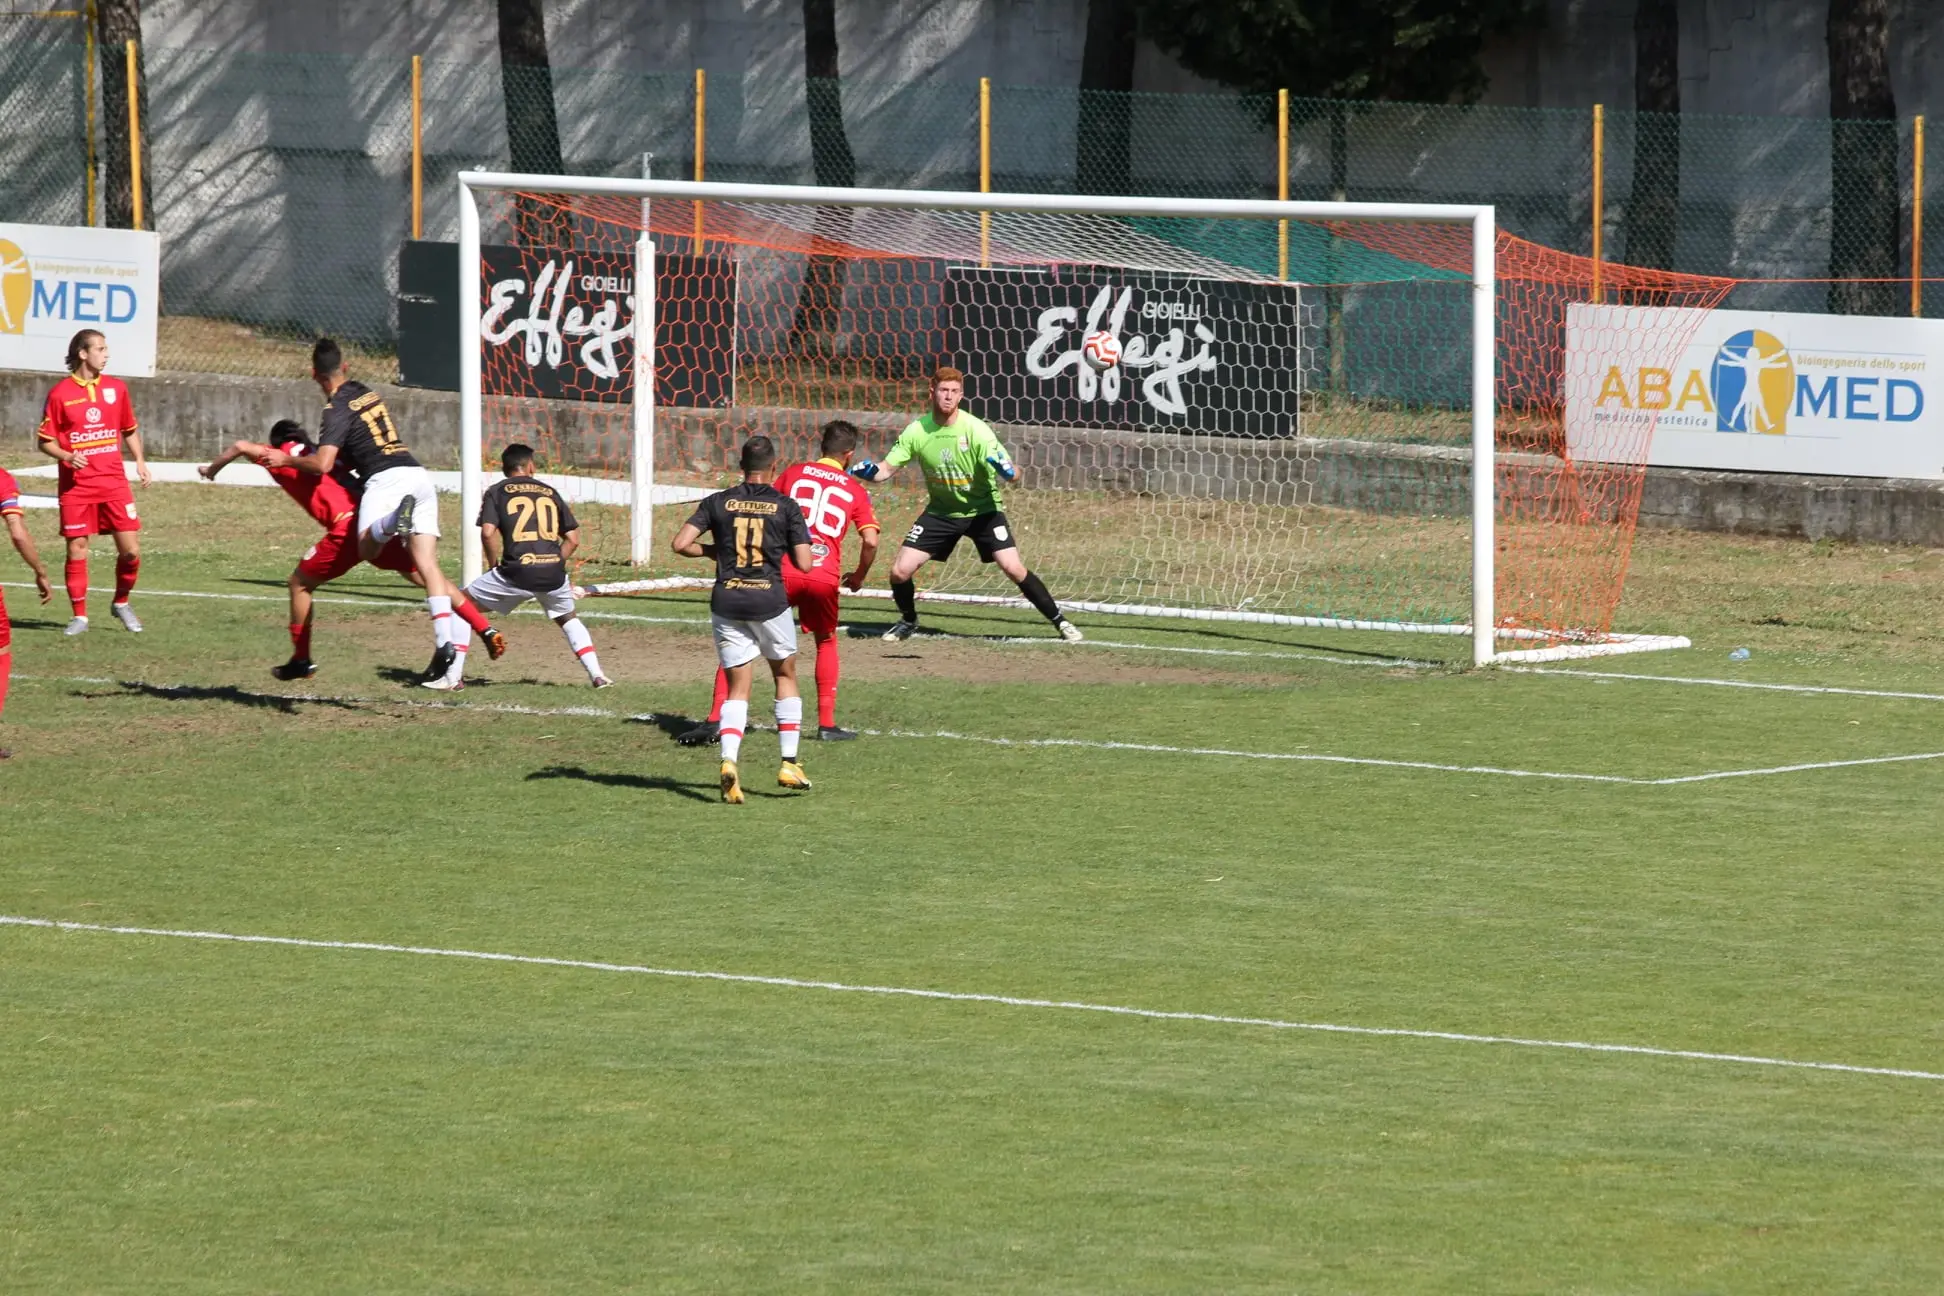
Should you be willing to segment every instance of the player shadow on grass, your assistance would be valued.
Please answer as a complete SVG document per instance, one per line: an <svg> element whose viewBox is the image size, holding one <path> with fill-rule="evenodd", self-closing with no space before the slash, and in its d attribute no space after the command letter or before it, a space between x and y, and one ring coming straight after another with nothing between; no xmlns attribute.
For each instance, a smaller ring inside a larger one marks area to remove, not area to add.
<svg viewBox="0 0 1944 1296"><path fill-rule="evenodd" d="M658 712L628 717L627 723L634 724L652 725L669 738L675 739L695 728L701 721L684 714Z"/></svg>
<svg viewBox="0 0 1944 1296"><path fill-rule="evenodd" d="M119 692L90 692L77 690L76 696L92 699L119 697L146 697L168 701L221 701L252 708L275 710L284 714L296 714L300 708L314 706L353 711L365 709L361 703L343 699L296 695L286 695L254 692L234 686L156 685L140 681L120 681L117 685Z"/></svg>
<svg viewBox="0 0 1944 1296"><path fill-rule="evenodd" d="M574 766L552 766L530 773L525 780L571 779L627 789L671 792L693 800L714 802L720 789L713 782L685 782L669 777L597 772Z"/></svg>
<svg viewBox="0 0 1944 1296"><path fill-rule="evenodd" d="M368 583L334 583L322 588L324 596L356 595L359 599L382 603L398 603L424 605L425 597L420 591L391 586L381 586ZM284 590L287 586L287 579L233 578L228 583Z"/></svg>

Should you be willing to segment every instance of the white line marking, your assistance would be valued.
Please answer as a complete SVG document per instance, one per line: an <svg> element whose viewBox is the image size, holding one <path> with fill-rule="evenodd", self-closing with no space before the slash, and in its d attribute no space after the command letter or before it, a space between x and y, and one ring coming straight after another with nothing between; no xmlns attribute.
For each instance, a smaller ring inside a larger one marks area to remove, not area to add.
<svg viewBox="0 0 1944 1296"><path fill-rule="evenodd" d="M1149 1019L1384 1038L1401 1038L1640 1056L1939 1081L1944 1081L1944 1072L1811 1061L1652 1046L1554 1040L1421 1029L1360 1026L1181 1011L1171 1011L1077 1001L850 983L802 978L681 969L446 948L81 923L0 914L0 925L78 932L425 956L738 984L1102 1014Z"/></svg>
<svg viewBox="0 0 1944 1296"><path fill-rule="evenodd" d="M1697 677L1680 677L1641 673L1628 673L1566 668L1508 666L1500 669L1512 672L1600 679L1623 680L1781 692L1934 701L1944 701L1944 694L1909 691L1880 690L1833 686L1822 686Z"/></svg>
<svg viewBox="0 0 1944 1296"><path fill-rule="evenodd" d="M942 730L924 731L863 729L867 736L897 739L952 741L1019 749L1061 748L1357 766L1486 776L1651 787L1944 759L1944 751L1902 754L1718 771L1652 778L1565 771L1552 771L1302 752L1284 753L1205 747L1190 747L1098 739L989 737ZM196 693L218 688L230 696L293 704L362 705L526 715L622 719L646 723L672 717L657 713L628 713L594 706L538 707L507 703L478 703L409 698L262 692L229 685L162 684L102 677L67 677L17 674L14 679L32 682L102 684L180 694L193 700Z"/></svg>

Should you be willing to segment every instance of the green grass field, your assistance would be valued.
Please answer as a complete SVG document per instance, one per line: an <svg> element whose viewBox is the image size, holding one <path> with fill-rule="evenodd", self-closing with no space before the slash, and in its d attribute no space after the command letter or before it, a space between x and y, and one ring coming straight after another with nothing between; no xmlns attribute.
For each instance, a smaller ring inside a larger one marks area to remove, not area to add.
<svg viewBox="0 0 1944 1296"><path fill-rule="evenodd" d="M847 641L840 718L874 735L807 751L814 793L772 788L773 733L747 742L748 807L716 803L713 759L668 737L705 705L712 659L699 598L609 599L584 605L615 689L589 691L555 630L535 616L508 621L514 652L452 698L403 686L429 653L425 617L392 577L360 572L320 608L317 680L282 686L282 579L311 532L274 492L157 486L145 494L144 634L59 635L66 611L11 585L16 679L0 734L0 914L90 927L0 926L0 1286L9 1291L1931 1292L1944 1288L1944 902L1936 760L1828 764L1944 752L1940 558L1926 552L1646 534L1621 625L1691 634L1697 648L1552 672L1470 672L1389 660L1454 657L1463 643L1096 620L1073 648L1021 615L929 613L940 637ZM185 932L388 945L390 950L194 939ZM857 604L860 631L888 622L888 605ZM1671 677L1793 686L1767 690L1666 682ZM1652 779L1811 766L1676 784Z"/></svg>

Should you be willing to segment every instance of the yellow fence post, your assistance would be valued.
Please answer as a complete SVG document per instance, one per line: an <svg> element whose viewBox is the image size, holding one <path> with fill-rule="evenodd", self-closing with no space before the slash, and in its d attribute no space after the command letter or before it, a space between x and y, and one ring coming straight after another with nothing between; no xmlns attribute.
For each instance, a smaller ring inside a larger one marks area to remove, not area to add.
<svg viewBox="0 0 1944 1296"><path fill-rule="evenodd" d="M126 76L129 122L129 147L132 194L132 227L138 230L144 228L144 200L142 184L141 141L139 107L139 86L137 74L137 47L135 39L126 41Z"/></svg>
<svg viewBox="0 0 1944 1296"><path fill-rule="evenodd" d="M93 226L96 222L97 198L96 192L95 109L95 0L87 0L83 16L84 36L84 78L85 164L84 199L86 210L86 225Z"/></svg>
<svg viewBox="0 0 1944 1296"><path fill-rule="evenodd" d="M1592 112L1592 274L1591 301L1597 304L1604 301L1603 270L1603 242L1604 208L1603 200L1604 136L1603 104L1594 104Z"/></svg>
<svg viewBox="0 0 1944 1296"><path fill-rule="evenodd" d="M1925 120L1921 114L1914 118L1912 227L1911 242L1911 317L1922 317L1922 267L1923 207Z"/></svg>
<svg viewBox="0 0 1944 1296"><path fill-rule="evenodd" d="M422 209L423 183L422 106L422 56L414 54L411 62L412 182L412 240L419 241L423 236Z"/></svg>
<svg viewBox="0 0 1944 1296"><path fill-rule="evenodd" d="M1289 197L1289 97L1287 89L1278 89L1278 200L1286 202ZM1285 283L1289 277L1289 221L1285 218L1278 221L1278 278Z"/></svg>
<svg viewBox="0 0 1944 1296"><path fill-rule="evenodd" d="M991 193L990 83L989 77L980 77L979 104L980 192ZM991 213L983 210L980 214L981 267L990 267Z"/></svg>
<svg viewBox="0 0 1944 1296"><path fill-rule="evenodd" d="M695 128L694 149L694 180L699 183L705 179L706 102L706 70L698 67L695 72L694 109ZM700 256L704 246L704 216L702 203L699 199L695 203L693 221L693 253Z"/></svg>

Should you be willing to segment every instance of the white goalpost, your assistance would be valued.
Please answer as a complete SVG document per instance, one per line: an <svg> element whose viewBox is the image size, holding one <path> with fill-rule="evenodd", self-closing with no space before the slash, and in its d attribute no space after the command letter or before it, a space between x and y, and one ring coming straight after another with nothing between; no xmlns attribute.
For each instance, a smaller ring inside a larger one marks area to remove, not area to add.
<svg viewBox="0 0 1944 1296"><path fill-rule="evenodd" d="M944 355L969 371L968 407L1001 430L1025 469L1006 504L1066 608L1080 612L1467 637L1474 665L1687 647L1686 639L1611 632L1639 497L1566 460L1522 447L1501 462L1499 240L1492 206L961 193L466 172L459 174L460 407L464 577L474 579L484 557L475 527L488 444L539 436L556 456L627 480L626 540L602 551L603 561L655 567L653 508L727 483L728 446L751 430L774 431L800 453L823 418L854 418L880 454L896 425L923 406L922 368ZM1133 334L1118 371L1098 376L1050 357L1086 311L1087 323ZM588 584L602 594L695 586L693 577L637 574ZM967 575L925 597L967 603L1019 603ZM1522 419L1550 399L1537 381L1517 389ZM611 357L619 337L632 353L624 379ZM1519 570L1500 570L1501 548L1521 555ZM1308 265L1289 266L1292 228Z"/></svg>

